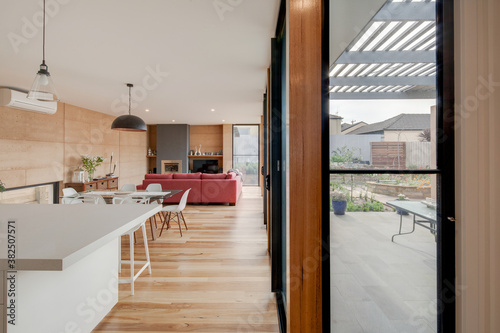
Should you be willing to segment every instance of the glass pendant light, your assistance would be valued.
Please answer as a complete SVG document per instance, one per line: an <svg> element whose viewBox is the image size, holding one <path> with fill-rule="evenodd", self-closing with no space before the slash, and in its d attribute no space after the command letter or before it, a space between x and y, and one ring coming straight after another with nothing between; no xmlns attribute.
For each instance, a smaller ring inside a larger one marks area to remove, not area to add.
<svg viewBox="0 0 500 333"><path fill-rule="evenodd" d="M46 16L45 7L45 0L43 0L43 58L42 63L33 83L27 97L30 99L33 99L41 101L59 101L58 95L53 83L49 72L48 71L48 67L45 63L45 14Z"/></svg>
<svg viewBox="0 0 500 333"><path fill-rule="evenodd" d="M147 129L145 122L139 117L131 114L131 89L134 85L130 83L126 83L127 87L129 87L129 115L122 115L116 118L111 125L111 129L123 131L136 131L134 132L146 131Z"/></svg>

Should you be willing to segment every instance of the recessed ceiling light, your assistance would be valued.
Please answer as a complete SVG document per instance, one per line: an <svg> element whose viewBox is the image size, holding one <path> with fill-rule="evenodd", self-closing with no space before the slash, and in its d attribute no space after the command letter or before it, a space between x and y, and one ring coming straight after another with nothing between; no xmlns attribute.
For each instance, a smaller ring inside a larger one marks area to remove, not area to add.
<svg viewBox="0 0 500 333"><path fill-rule="evenodd" d="M214 112L215 112L215 108L214 110L213 108L209 111Z"/></svg>
<svg viewBox="0 0 500 333"><path fill-rule="evenodd" d="M222 122L225 122L225 120L222 120Z"/></svg>
<svg viewBox="0 0 500 333"><path fill-rule="evenodd" d="M175 120L172 120L172 122L175 122Z"/></svg>
<svg viewBox="0 0 500 333"><path fill-rule="evenodd" d="M150 110L149 109L145 109L145 112L149 112Z"/></svg>

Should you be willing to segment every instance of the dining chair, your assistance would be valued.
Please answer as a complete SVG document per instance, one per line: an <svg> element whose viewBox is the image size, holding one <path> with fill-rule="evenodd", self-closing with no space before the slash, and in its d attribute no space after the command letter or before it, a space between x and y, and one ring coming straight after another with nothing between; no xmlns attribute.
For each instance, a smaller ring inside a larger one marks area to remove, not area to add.
<svg viewBox="0 0 500 333"><path fill-rule="evenodd" d="M74 188L68 187L70 188L63 188L62 191L64 197L62 198L61 203L64 204L81 203L81 201L79 202L77 201L73 202L74 200L78 198L78 193Z"/></svg>
<svg viewBox="0 0 500 333"><path fill-rule="evenodd" d="M182 237L181 218L187 231L188 229L185 219L182 212L186 206L188 196L191 189L186 190L183 195L178 205L171 205L163 207L162 211L164 214L164 221L161 228L160 237L164 228L165 224L167 224L167 230L170 226L170 221L174 221L178 223L181 237ZM177 221L173 218L177 217ZM175 216L171 215L175 214Z"/></svg>
<svg viewBox="0 0 500 333"><path fill-rule="evenodd" d="M136 192L137 190L137 188L135 184L125 184L121 187L121 191L130 192Z"/></svg>
<svg viewBox="0 0 500 333"><path fill-rule="evenodd" d="M146 191L149 192L161 192L162 190L162 185L158 183L151 183L146 187Z"/></svg>
<svg viewBox="0 0 500 333"><path fill-rule="evenodd" d="M147 186L145 191L148 192L161 192L163 191L162 186L161 184L157 183L152 183ZM156 213L153 217L155 225L156 229L157 228ZM161 199L154 200L160 204L164 204L163 203ZM162 216L159 212L158 215L160 218L160 223L162 220Z"/></svg>
<svg viewBox="0 0 500 333"><path fill-rule="evenodd" d="M119 260L118 264L119 272L121 272L121 264L130 264L130 278L126 279L119 279L119 284L127 283L131 283L131 295L134 295L134 282L141 274L147 267L150 276L152 274L146 231L145 224L146 220L139 225L133 228L121 235L122 236L129 236L130 250L130 260L121 260L121 236L119 243ZM134 259L134 245L135 233L140 227L142 230L144 246L145 249L146 261L138 261ZM143 204L147 202L143 199L139 199L130 197L114 197L112 200L113 204ZM138 264L142 265L137 274L134 274L135 270L135 265L140 265Z"/></svg>
<svg viewBox="0 0 500 333"><path fill-rule="evenodd" d="M76 199L80 199L84 204L96 204L105 205L106 203L105 199L100 195L98 194L85 194L80 197Z"/></svg>

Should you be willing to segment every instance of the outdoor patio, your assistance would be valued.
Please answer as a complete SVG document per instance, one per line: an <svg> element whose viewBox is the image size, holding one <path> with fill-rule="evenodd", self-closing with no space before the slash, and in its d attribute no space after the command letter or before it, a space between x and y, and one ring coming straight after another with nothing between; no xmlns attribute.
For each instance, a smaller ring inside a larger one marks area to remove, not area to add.
<svg viewBox="0 0 500 333"><path fill-rule="evenodd" d="M331 233L332 319L332 331L345 333L356 332L385 333L436 332L436 245L434 236L426 229L416 226L415 233L395 237L393 243L390 238L399 231L399 216L394 212L348 212L343 216L331 214ZM412 230L412 215L403 216L403 232Z"/></svg>

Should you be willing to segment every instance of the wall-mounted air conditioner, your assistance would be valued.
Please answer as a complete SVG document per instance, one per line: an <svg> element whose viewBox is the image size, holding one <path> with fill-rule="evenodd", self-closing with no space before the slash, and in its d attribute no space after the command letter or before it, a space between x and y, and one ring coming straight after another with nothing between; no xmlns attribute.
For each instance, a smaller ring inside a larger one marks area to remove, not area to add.
<svg viewBox="0 0 500 333"><path fill-rule="evenodd" d="M6 88L0 88L0 106L5 106L25 110L43 113L50 114L54 114L57 110L57 102L44 102L36 100L32 100L27 98L27 93L14 90Z"/></svg>

